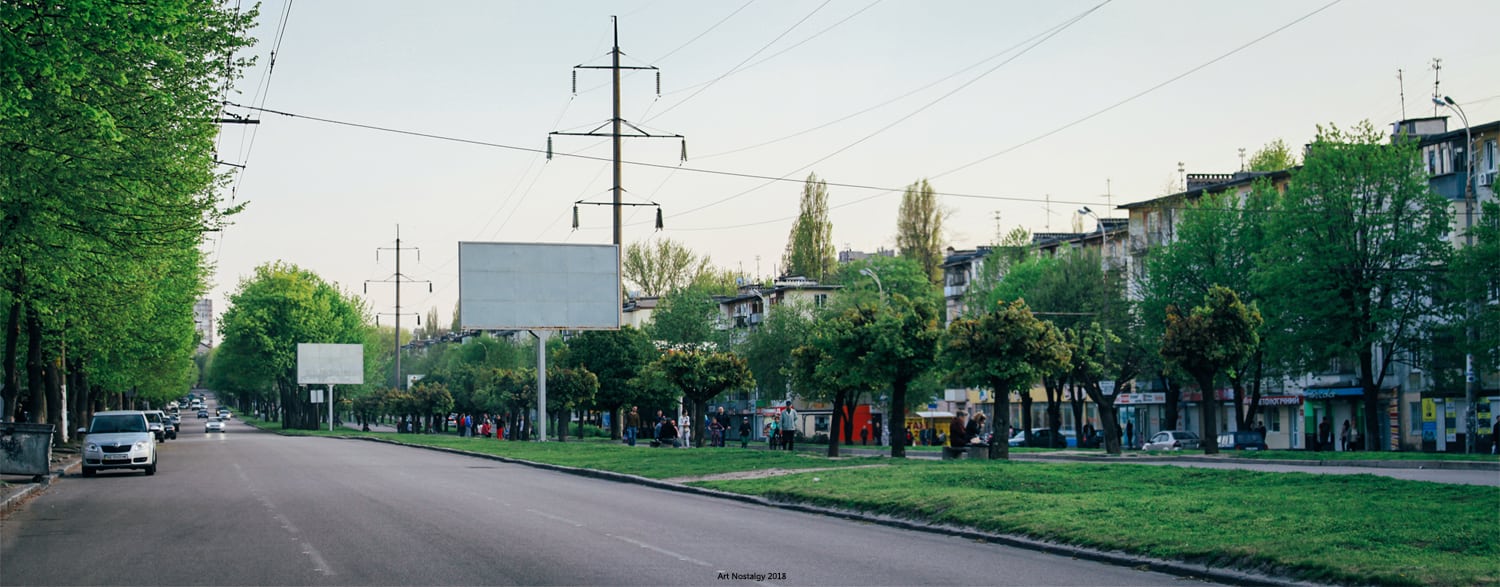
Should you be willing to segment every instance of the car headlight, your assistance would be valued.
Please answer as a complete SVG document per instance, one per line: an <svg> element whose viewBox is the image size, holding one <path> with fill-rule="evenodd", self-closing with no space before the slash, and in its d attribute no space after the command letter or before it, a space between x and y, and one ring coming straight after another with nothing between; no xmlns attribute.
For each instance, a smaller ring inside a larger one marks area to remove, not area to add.
<svg viewBox="0 0 1500 587"><path fill-rule="evenodd" d="M133 446L133 450L147 450L149 442L145 441L137 441Z"/></svg>

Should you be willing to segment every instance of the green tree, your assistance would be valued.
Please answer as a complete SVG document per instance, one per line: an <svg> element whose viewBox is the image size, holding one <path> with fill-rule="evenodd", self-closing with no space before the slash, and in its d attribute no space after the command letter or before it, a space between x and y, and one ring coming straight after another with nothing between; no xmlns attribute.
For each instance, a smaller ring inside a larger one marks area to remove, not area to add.
<svg viewBox="0 0 1500 587"><path fill-rule="evenodd" d="M549 414L553 414L556 421L555 429L559 441L566 441L566 425L572 412L581 409L592 401L599 388L599 380L596 375L583 368L571 368L549 367L547 371L547 401ZM579 417L579 436L582 437L583 418Z"/></svg>
<svg viewBox="0 0 1500 587"><path fill-rule="evenodd" d="M1166 327L1161 344L1161 356L1194 378L1200 389L1201 433L1205 454L1217 454L1217 415L1220 410L1214 386L1214 379L1227 369L1243 363L1259 344L1257 332L1263 322L1260 313L1252 306L1247 308L1232 290L1221 286L1212 286L1205 297L1203 305L1195 307L1185 316L1175 305L1167 308Z"/></svg>
<svg viewBox="0 0 1500 587"><path fill-rule="evenodd" d="M1271 172L1291 169L1297 165L1296 157L1283 140L1278 138L1262 147L1251 156L1248 166L1248 171L1261 172Z"/></svg>
<svg viewBox="0 0 1500 587"><path fill-rule="evenodd" d="M1009 429L1010 401L1012 393L1028 394L1031 387L1046 373L1064 368L1071 360L1071 351L1056 328L1036 318L1023 299L1008 303L997 303L994 308L974 318L959 318L949 325L942 342L941 362L950 379L962 385L986 386L994 391L995 415L993 425L997 439L990 447L991 458L1008 459L1008 443L1004 433Z"/></svg>
<svg viewBox="0 0 1500 587"><path fill-rule="evenodd" d="M652 242L636 242L626 246L622 260L622 278L639 290L640 295L649 297L664 296L676 290L686 287L699 275L709 269L709 259L705 256L701 257L684 246L670 239L663 238Z"/></svg>
<svg viewBox="0 0 1500 587"><path fill-rule="evenodd" d="M943 304L942 290L929 280L921 264L915 260L897 257L877 256L842 264L833 276L832 284L843 286L835 304L852 305L865 302L875 302L880 300L880 287L887 294L901 294L911 300L939 306ZM879 282L864 272L868 270L875 275Z"/></svg>
<svg viewBox="0 0 1500 587"><path fill-rule="evenodd" d="M832 226L829 217L828 196L826 182L819 180L815 174L809 174L803 188L798 217L791 230L782 261L783 272L787 275L799 275L815 281L822 281L833 272L836 265L836 255L832 235Z"/></svg>
<svg viewBox="0 0 1500 587"><path fill-rule="evenodd" d="M901 257L915 260L921 264L925 274L933 284L941 283L943 277L941 266L943 261L942 232L945 215L933 190L927 180L923 179L907 187L898 212L896 243Z"/></svg>
<svg viewBox="0 0 1500 587"><path fill-rule="evenodd" d="M703 423L707 403L724 392L754 387L755 382L744 360L730 353L696 350L669 350L654 362L663 377L679 390L691 405L691 422ZM703 447L703 425L697 424L692 427L692 446Z"/></svg>
<svg viewBox="0 0 1500 587"><path fill-rule="evenodd" d="M1276 290L1263 292L1255 276L1260 268L1257 258L1267 246L1265 225L1277 203L1278 194L1274 186L1264 179L1255 182L1244 197L1231 193L1208 194L1186 208L1176 229L1177 240L1152 252L1146 261L1146 275L1139 285L1142 296L1140 307L1146 328L1158 337L1162 331L1166 308L1171 305L1186 307L1201 299L1214 284L1229 288L1246 303L1264 304L1268 295L1276 295ZM1270 361L1270 375L1285 374L1283 346L1275 340L1281 329L1273 325L1263 330L1262 341L1247 358L1246 363L1228 369L1229 380L1235 392L1234 402L1238 430L1250 429L1256 421L1259 400Z"/></svg>
<svg viewBox="0 0 1500 587"><path fill-rule="evenodd" d="M638 375L644 366L654 360L659 354L644 331L627 325L618 330L586 331L568 340L568 363L596 374L598 382L598 391L592 403L598 409L611 414L611 439L621 439L621 409L627 404L638 401L636 390L629 382Z"/></svg>
<svg viewBox="0 0 1500 587"><path fill-rule="evenodd" d="M223 343L214 368L227 370L216 375L221 391L233 398L249 400L257 405L271 402L282 411L283 427L316 430L320 414L306 393L301 393L296 380L297 343L325 343L362 344L366 338L367 308L356 297L336 289L311 272L292 265L278 262L257 267L253 275L241 282L220 322Z"/></svg>
<svg viewBox="0 0 1500 587"><path fill-rule="evenodd" d="M748 333L743 343L735 351L745 358L759 388L768 397L781 397L792 389L786 370L792 368L792 351L804 343L813 325L811 310L803 305L785 304L773 308L765 308L765 319Z"/></svg>
<svg viewBox="0 0 1500 587"><path fill-rule="evenodd" d="M1387 136L1366 121L1347 132L1334 127L1321 128L1266 230L1267 246L1259 262L1260 290L1280 292L1262 307L1286 334L1285 344L1302 358L1299 365L1310 370L1322 369L1333 359L1356 357L1364 400L1366 450L1381 450L1383 402L1378 384L1388 374L1394 358L1420 349L1432 307L1433 268L1445 265L1452 248L1444 241L1451 221L1447 200L1431 190L1414 141L1402 139L1387 145ZM1382 348L1377 364L1374 348Z"/></svg>
<svg viewBox="0 0 1500 587"><path fill-rule="evenodd" d="M900 293L888 295L884 303L860 303L842 311L839 318L845 326L840 327L838 351L828 357L830 370L845 373L844 378L851 384L890 389L887 431L891 432L891 456L904 459L906 440L904 430L909 390L927 376L934 365L941 331L938 324L939 317L935 304L915 302Z"/></svg>
<svg viewBox="0 0 1500 587"><path fill-rule="evenodd" d="M686 287L672 292L661 299L646 330L652 339L677 348L702 347L718 349L725 341L725 334L717 327L720 315L719 305L707 289L699 287Z"/></svg>
<svg viewBox="0 0 1500 587"><path fill-rule="evenodd" d="M1483 202L1472 227L1473 245L1458 248L1448 276L1452 285L1440 292L1450 324L1446 331L1446 338L1455 341L1453 359L1441 373L1451 373L1454 388L1463 383L1463 354L1473 354L1476 373L1491 373L1500 362L1500 203Z"/></svg>

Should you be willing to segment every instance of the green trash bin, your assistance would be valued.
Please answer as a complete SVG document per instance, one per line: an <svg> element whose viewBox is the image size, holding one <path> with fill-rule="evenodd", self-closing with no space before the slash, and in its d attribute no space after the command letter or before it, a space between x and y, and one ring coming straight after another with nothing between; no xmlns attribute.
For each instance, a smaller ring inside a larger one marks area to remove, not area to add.
<svg viewBox="0 0 1500 587"><path fill-rule="evenodd" d="M50 473L51 449L54 426L50 424L39 424L6 422L0 424L0 474L32 475L39 481Z"/></svg>

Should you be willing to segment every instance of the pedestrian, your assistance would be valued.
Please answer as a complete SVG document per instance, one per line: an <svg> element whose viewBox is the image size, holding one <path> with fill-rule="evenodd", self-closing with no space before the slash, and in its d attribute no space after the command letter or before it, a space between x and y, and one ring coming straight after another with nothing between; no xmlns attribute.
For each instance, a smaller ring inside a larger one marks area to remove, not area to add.
<svg viewBox="0 0 1500 587"><path fill-rule="evenodd" d="M635 446L636 442L637 431L640 426L640 416L638 412L638 406L632 406L626 417L625 436L625 443L630 446Z"/></svg>
<svg viewBox="0 0 1500 587"><path fill-rule="evenodd" d="M691 441L692 419L690 414L684 413L680 418L680 422L679 427L682 440L682 446L686 448L691 448Z"/></svg>
<svg viewBox="0 0 1500 587"><path fill-rule="evenodd" d="M1350 420L1346 419L1342 427L1340 434L1340 440L1343 451L1349 451L1350 444L1353 434Z"/></svg>
<svg viewBox="0 0 1500 587"><path fill-rule="evenodd" d="M1326 447L1331 447L1332 443L1332 428L1328 416L1325 415L1318 426L1318 433L1315 444L1315 451L1322 451Z"/></svg>
<svg viewBox="0 0 1500 587"><path fill-rule="evenodd" d="M875 441L877 446L883 445L882 427L883 425L879 419L873 421L871 435Z"/></svg>
<svg viewBox="0 0 1500 587"><path fill-rule="evenodd" d="M1265 425L1263 420L1257 422L1254 431L1260 434L1263 443L1267 437L1267 429Z"/></svg>
<svg viewBox="0 0 1500 587"><path fill-rule="evenodd" d="M948 436L949 446L957 448L962 448L968 444L966 427L968 423L966 411L959 410L950 422Z"/></svg>
<svg viewBox="0 0 1500 587"><path fill-rule="evenodd" d="M1492 426L1491 439L1491 454L1500 454L1500 416L1496 416L1494 423Z"/></svg>
<svg viewBox="0 0 1500 587"><path fill-rule="evenodd" d="M792 405L792 401L788 400L780 417L782 432L784 436L783 444L788 451L794 450L795 438L797 423L797 413Z"/></svg>
<svg viewBox="0 0 1500 587"><path fill-rule="evenodd" d="M964 429L965 435L968 439L969 443L973 444L982 443L983 437L983 428L986 417L982 411L978 411L969 420Z"/></svg>
<svg viewBox="0 0 1500 587"><path fill-rule="evenodd" d="M678 433L677 426L673 420L668 419L663 421L660 431L659 446L666 446L677 447L679 446L677 437Z"/></svg>
<svg viewBox="0 0 1500 587"><path fill-rule="evenodd" d="M1126 422L1125 433L1128 445L1132 448L1136 448L1134 432L1133 419Z"/></svg>
<svg viewBox="0 0 1500 587"><path fill-rule="evenodd" d="M868 422L861 430L861 437L862 445L867 445L870 438L871 432L871 428Z"/></svg>
<svg viewBox="0 0 1500 587"><path fill-rule="evenodd" d="M1094 436L1095 428L1091 421L1085 423L1083 427L1083 436L1078 445L1083 448L1085 444L1092 444Z"/></svg>
<svg viewBox="0 0 1500 587"><path fill-rule="evenodd" d="M719 427L719 431L717 436L718 446L721 448L725 447L727 432L730 428L731 423L729 415L725 411L724 407L720 406L715 417Z"/></svg>
<svg viewBox="0 0 1500 587"><path fill-rule="evenodd" d="M781 445L782 437L780 433L779 418L772 418L770 422L766 424L766 434L768 441L768 447L772 450L778 450Z"/></svg>
<svg viewBox="0 0 1500 587"><path fill-rule="evenodd" d="M752 430L749 416L743 416L739 429L741 443L743 448L748 448L749 438Z"/></svg>

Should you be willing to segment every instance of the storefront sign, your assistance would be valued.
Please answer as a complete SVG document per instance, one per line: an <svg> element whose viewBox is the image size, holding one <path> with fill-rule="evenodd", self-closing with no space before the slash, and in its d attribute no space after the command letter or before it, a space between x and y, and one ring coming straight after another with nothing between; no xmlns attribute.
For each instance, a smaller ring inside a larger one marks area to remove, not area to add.
<svg viewBox="0 0 1500 587"><path fill-rule="evenodd" d="M1232 401L1234 398L1234 390L1230 388L1215 389L1215 398L1221 401ZM1182 399L1186 402L1198 402L1202 401L1202 394L1196 390L1189 392L1184 392Z"/></svg>
<svg viewBox="0 0 1500 587"><path fill-rule="evenodd" d="M1446 442L1456 442L1457 418L1457 406L1456 402L1444 402L1445 438Z"/></svg>
<svg viewBox="0 0 1500 587"><path fill-rule="evenodd" d="M1120 394L1115 400L1115 405L1132 405L1155 404L1166 404L1166 393L1159 393L1134 393Z"/></svg>
<svg viewBox="0 0 1500 587"><path fill-rule="evenodd" d="M1314 399L1355 398L1363 396L1363 389L1359 387L1349 387L1345 388L1309 388L1304 391L1303 395L1305 399Z"/></svg>
<svg viewBox="0 0 1500 587"><path fill-rule="evenodd" d="M1424 398L1421 400L1422 420L1422 437L1424 442L1436 442L1437 418L1437 411L1436 404L1432 398Z"/></svg>
<svg viewBox="0 0 1500 587"><path fill-rule="evenodd" d="M1268 406L1297 406L1302 404L1302 396L1282 395L1284 396L1262 396L1259 401L1258 405L1263 407Z"/></svg>

